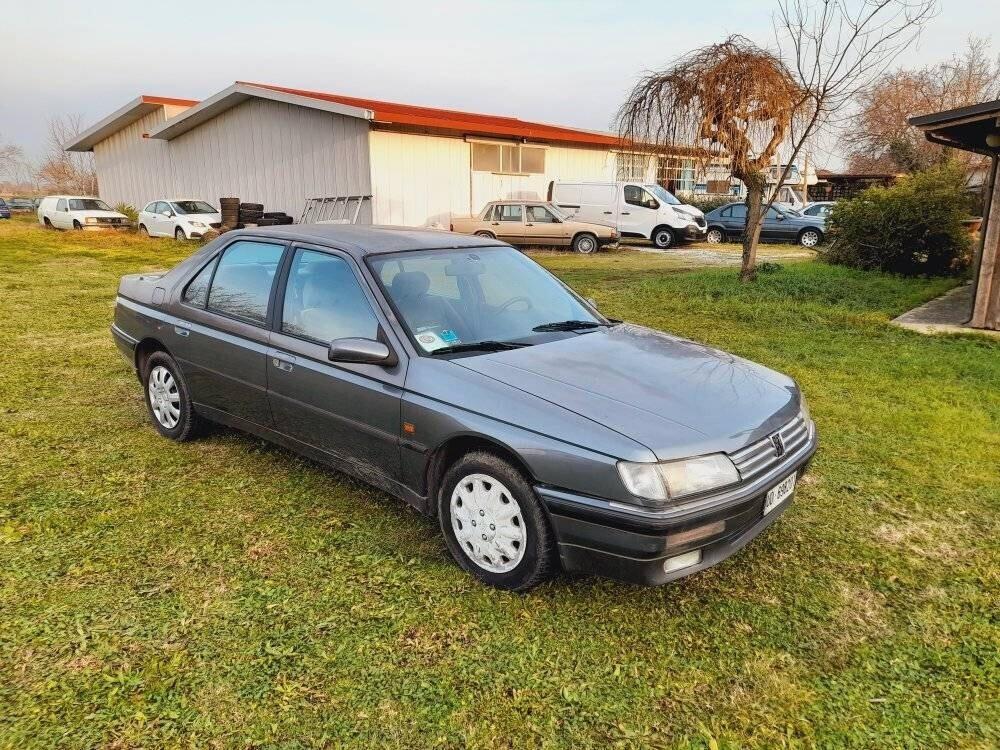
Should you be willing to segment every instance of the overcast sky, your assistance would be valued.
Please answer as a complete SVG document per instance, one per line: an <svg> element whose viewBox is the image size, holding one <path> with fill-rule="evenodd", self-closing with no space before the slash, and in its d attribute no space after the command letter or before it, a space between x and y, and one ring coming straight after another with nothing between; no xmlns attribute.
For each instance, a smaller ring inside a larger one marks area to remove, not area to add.
<svg viewBox="0 0 1000 750"><path fill-rule="evenodd" d="M173 1L167 4L105 1L94 3L43 0L11 4L0 27L0 55L5 73L0 80L0 141L19 143L36 155L42 146L49 116L79 112L88 126L141 93L201 99L240 79L419 104L507 115L593 129L608 129L617 107L640 71L660 66L688 49L741 32L761 44L773 44L771 16L775 0L715 0L711 2L551 0L547 2L391 2L384 0L318 3L295 0L229 3ZM899 64L918 65L939 61L962 49L970 34L986 35L1000 27L1000 4L992 0L943 0L944 9Z"/></svg>

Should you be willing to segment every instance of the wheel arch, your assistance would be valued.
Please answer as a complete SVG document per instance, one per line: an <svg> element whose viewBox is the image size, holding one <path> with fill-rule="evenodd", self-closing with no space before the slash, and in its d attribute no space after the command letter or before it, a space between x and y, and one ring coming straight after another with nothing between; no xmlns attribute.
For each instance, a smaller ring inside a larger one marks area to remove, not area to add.
<svg viewBox="0 0 1000 750"><path fill-rule="evenodd" d="M671 244L679 244L681 239L677 229L668 224L662 223L655 226L651 231L649 238L650 241L655 243L655 235L662 230L669 231L673 238Z"/></svg>
<svg viewBox="0 0 1000 750"><path fill-rule="evenodd" d="M136 344L134 352L134 364L139 378L142 379L146 362L153 353L160 351L170 355L170 351L167 348L160 340L153 337L147 337L142 339Z"/></svg>
<svg viewBox="0 0 1000 750"><path fill-rule="evenodd" d="M522 473L530 485L535 483L534 477L528 466L514 450L496 439L475 433L464 433L450 437L431 451L424 469L424 486L427 492L428 508L431 515L437 516L437 506L436 497L440 489L441 483L448 470L461 456L478 450L488 452L506 460L516 469Z"/></svg>
<svg viewBox="0 0 1000 750"><path fill-rule="evenodd" d="M825 232L818 227L812 226L808 226L802 228L796 236L799 241L804 234L809 231L813 231L817 233L819 237L820 243L825 237Z"/></svg>

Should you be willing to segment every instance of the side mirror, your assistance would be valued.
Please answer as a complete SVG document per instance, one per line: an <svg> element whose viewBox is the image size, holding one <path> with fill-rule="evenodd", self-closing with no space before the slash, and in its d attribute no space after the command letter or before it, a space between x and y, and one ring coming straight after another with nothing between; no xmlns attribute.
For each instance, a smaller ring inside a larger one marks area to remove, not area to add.
<svg viewBox="0 0 1000 750"><path fill-rule="evenodd" d="M387 345L374 339L358 338L341 338L331 342L328 354L329 361L350 363L371 364L390 366L396 363L396 357Z"/></svg>

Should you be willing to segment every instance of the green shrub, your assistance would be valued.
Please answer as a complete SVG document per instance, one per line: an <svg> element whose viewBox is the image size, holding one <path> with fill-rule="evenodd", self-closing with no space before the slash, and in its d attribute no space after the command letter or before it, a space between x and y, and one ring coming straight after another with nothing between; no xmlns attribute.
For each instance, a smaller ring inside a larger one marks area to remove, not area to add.
<svg viewBox="0 0 1000 750"><path fill-rule="evenodd" d="M853 199L837 202L828 220L828 245L824 256L829 262L866 270L878 270L911 276L959 275L969 267L972 251L971 237L962 222L968 215L964 172L955 165L948 164L905 177L893 187L870 187Z"/></svg>
<svg viewBox="0 0 1000 750"><path fill-rule="evenodd" d="M133 205L120 202L114 206L114 210L128 217L129 220L134 224L138 221L138 210Z"/></svg>

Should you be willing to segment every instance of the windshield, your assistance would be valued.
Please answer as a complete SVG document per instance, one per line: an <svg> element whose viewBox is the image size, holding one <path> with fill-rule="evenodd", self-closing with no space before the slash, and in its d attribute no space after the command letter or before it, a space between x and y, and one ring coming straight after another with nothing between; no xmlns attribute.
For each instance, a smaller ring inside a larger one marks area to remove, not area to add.
<svg viewBox="0 0 1000 750"><path fill-rule="evenodd" d="M679 205L682 203L673 194L658 184L651 184L643 186L648 190L665 203L669 205Z"/></svg>
<svg viewBox="0 0 1000 750"><path fill-rule="evenodd" d="M369 264L418 347L428 353L447 347L484 342L510 342L539 336L534 327L568 320L601 323L579 299L543 268L512 248L492 248L431 250L372 256Z"/></svg>
<svg viewBox="0 0 1000 750"><path fill-rule="evenodd" d="M203 201L177 201L172 203L177 213L184 215L189 214L207 214L218 213L215 208Z"/></svg>
<svg viewBox="0 0 1000 750"><path fill-rule="evenodd" d="M94 210L109 211L113 210L105 203L99 199L86 198L84 199L69 199L69 206L70 210L79 211L94 211Z"/></svg>

